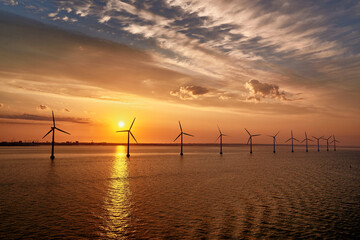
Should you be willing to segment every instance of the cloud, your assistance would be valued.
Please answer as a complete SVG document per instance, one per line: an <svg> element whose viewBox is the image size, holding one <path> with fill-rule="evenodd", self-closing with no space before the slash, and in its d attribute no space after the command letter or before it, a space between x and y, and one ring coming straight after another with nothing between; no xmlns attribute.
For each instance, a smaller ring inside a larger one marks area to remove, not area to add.
<svg viewBox="0 0 360 240"><path fill-rule="evenodd" d="M202 96L208 93L210 91L207 88L199 86L190 85L188 86L183 86L176 90L172 91L170 91L170 95L178 97L183 100L191 100L196 99L200 96Z"/></svg>
<svg viewBox="0 0 360 240"><path fill-rule="evenodd" d="M53 18L56 16L57 16L58 12L53 12L55 13L50 13L49 12L48 17Z"/></svg>
<svg viewBox="0 0 360 240"><path fill-rule="evenodd" d="M18 1L12 0L4 0L0 1L2 2L6 5L10 5L14 6L18 5Z"/></svg>
<svg viewBox="0 0 360 240"><path fill-rule="evenodd" d="M5 119L24 120L43 121L52 121L52 117L48 116L37 115L29 114L22 114L20 115L0 115L0 119ZM90 122L90 120L85 118L81 118L61 117L56 117L55 121L69 122L83 124L89 124Z"/></svg>
<svg viewBox="0 0 360 240"><path fill-rule="evenodd" d="M44 105L40 105L36 108L39 110L44 110L48 109L48 106Z"/></svg>
<svg viewBox="0 0 360 240"><path fill-rule="evenodd" d="M99 19L99 23L103 23L107 22L112 18L109 16L103 16L103 17Z"/></svg>
<svg viewBox="0 0 360 240"><path fill-rule="evenodd" d="M262 83L257 80L254 79L249 81L245 84L245 87L249 89L252 95L246 99L251 100L261 101L259 100L262 98L274 98L287 101L291 100L287 98L285 92L280 90L279 86L274 84Z"/></svg>

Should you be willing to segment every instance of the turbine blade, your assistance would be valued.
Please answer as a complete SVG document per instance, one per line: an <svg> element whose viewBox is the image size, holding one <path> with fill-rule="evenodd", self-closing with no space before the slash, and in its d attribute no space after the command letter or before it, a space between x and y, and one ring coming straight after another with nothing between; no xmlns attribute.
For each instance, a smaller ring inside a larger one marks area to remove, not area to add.
<svg viewBox="0 0 360 240"><path fill-rule="evenodd" d="M174 142L180 137L182 133L181 133L175 138Z"/></svg>
<svg viewBox="0 0 360 240"><path fill-rule="evenodd" d="M251 134L249 132L246 128L244 128L249 135L251 136Z"/></svg>
<svg viewBox="0 0 360 240"><path fill-rule="evenodd" d="M249 143L251 138L251 134L247 142L248 145Z"/></svg>
<svg viewBox="0 0 360 240"><path fill-rule="evenodd" d="M331 136L330 136L326 139L328 140L333 137Z"/></svg>
<svg viewBox="0 0 360 240"><path fill-rule="evenodd" d="M291 138L293 138L293 131L291 129Z"/></svg>
<svg viewBox="0 0 360 240"><path fill-rule="evenodd" d="M279 133L281 131L278 131L274 137L276 137Z"/></svg>
<svg viewBox="0 0 360 240"><path fill-rule="evenodd" d="M181 132L183 132L183 130L180 122L179 120L179 124Z"/></svg>
<svg viewBox="0 0 360 240"><path fill-rule="evenodd" d="M217 141L221 136L220 134L216 140Z"/></svg>
<svg viewBox="0 0 360 240"><path fill-rule="evenodd" d="M69 135L71 135L71 134L65 131L55 127L55 129L59 130L60 131Z"/></svg>
<svg viewBox="0 0 360 240"><path fill-rule="evenodd" d="M222 134L222 136L230 136L228 135Z"/></svg>
<svg viewBox="0 0 360 240"><path fill-rule="evenodd" d="M55 121L54 116L54 112L52 111L53 125L55 128Z"/></svg>
<svg viewBox="0 0 360 240"><path fill-rule="evenodd" d="M287 142L289 141L293 138L289 138L289 139L284 142Z"/></svg>
<svg viewBox="0 0 360 240"><path fill-rule="evenodd" d="M268 135L267 136L275 138L274 137L276 136Z"/></svg>
<svg viewBox="0 0 360 240"><path fill-rule="evenodd" d="M45 138L49 133L53 131L53 129L51 129L46 135L45 134L43 138Z"/></svg>
<svg viewBox="0 0 360 240"><path fill-rule="evenodd" d="M317 139L315 136L311 136L316 139Z"/></svg>
<svg viewBox="0 0 360 240"><path fill-rule="evenodd" d="M220 129L219 126L217 126L220 134L222 134Z"/></svg>
<svg viewBox="0 0 360 240"><path fill-rule="evenodd" d="M118 132L128 132L130 130L121 130L119 131L115 131Z"/></svg>
<svg viewBox="0 0 360 240"><path fill-rule="evenodd" d="M261 134L255 134L257 135L252 135L252 137L259 136L261 136Z"/></svg>
<svg viewBox="0 0 360 240"><path fill-rule="evenodd" d="M305 139L300 142L302 143L307 139Z"/></svg>
<svg viewBox="0 0 360 240"><path fill-rule="evenodd" d="M137 143L138 143L135 137L134 136L130 130L129 132L130 134L135 141Z"/></svg>
<svg viewBox="0 0 360 240"><path fill-rule="evenodd" d="M295 138L292 138L296 141L299 142L299 140Z"/></svg>
<svg viewBox="0 0 360 240"><path fill-rule="evenodd" d="M307 138L307 134L305 130L305 138Z"/></svg>
<svg viewBox="0 0 360 240"><path fill-rule="evenodd" d="M308 139L308 141L315 142L311 139Z"/></svg>
<svg viewBox="0 0 360 240"><path fill-rule="evenodd" d="M135 117L129 129L129 131L130 131L135 121L136 117Z"/></svg>
<svg viewBox="0 0 360 240"><path fill-rule="evenodd" d="M187 133L184 133L182 134L190 136L194 137L195 136Z"/></svg>

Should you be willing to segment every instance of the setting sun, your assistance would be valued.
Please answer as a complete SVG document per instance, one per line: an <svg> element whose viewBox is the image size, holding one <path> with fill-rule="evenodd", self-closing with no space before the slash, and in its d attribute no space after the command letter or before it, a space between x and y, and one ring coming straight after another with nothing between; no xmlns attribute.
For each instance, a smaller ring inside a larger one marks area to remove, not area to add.
<svg viewBox="0 0 360 240"><path fill-rule="evenodd" d="M118 126L122 128L123 126L124 128L124 122L123 121L119 121L118 124Z"/></svg>

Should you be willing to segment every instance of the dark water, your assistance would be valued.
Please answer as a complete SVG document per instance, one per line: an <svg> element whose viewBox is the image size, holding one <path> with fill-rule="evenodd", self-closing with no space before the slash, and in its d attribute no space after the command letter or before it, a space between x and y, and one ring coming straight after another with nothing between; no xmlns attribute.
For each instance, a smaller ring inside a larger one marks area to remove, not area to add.
<svg viewBox="0 0 360 240"><path fill-rule="evenodd" d="M278 153L273 154L271 147L263 147L255 146L254 153L251 157L247 147L225 147L223 157L218 156L216 147L185 146L185 156L178 156L178 147L161 147L137 146L132 149L133 153L129 161L125 156L125 146L56 146L56 160L52 164L49 158L49 145L39 147L0 147L0 238L7 239L23 238L44 239L194 239L314 239L318 238L335 239L360 239L360 149L340 149L336 152L316 152L313 148L308 154L299 148L293 153L289 152L289 147L280 147Z"/></svg>

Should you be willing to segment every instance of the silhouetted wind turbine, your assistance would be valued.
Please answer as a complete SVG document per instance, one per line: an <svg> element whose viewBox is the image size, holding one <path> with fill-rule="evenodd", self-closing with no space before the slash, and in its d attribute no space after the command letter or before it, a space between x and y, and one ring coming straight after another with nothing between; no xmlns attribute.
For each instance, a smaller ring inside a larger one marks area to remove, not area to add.
<svg viewBox="0 0 360 240"><path fill-rule="evenodd" d="M336 151L336 142L340 143L339 142L339 141L336 140L334 134L333 136L333 141L330 143L334 143L334 151Z"/></svg>
<svg viewBox="0 0 360 240"><path fill-rule="evenodd" d="M279 131L274 135L275 136L269 135L268 136L273 138L273 153L277 152L275 151L276 137L278 135Z"/></svg>
<svg viewBox="0 0 360 240"><path fill-rule="evenodd" d="M244 128L249 135L249 138L247 142L248 145L250 141L250 154L252 154L252 138L258 136L262 135L260 134L253 135L251 134L250 133L246 128Z"/></svg>
<svg viewBox="0 0 360 240"><path fill-rule="evenodd" d="M179 122L180 130L181 130L180 134L175 138L174 143L181 135L181 150L180 154L182 157L183 153L183 135L186 135L194 137L193 135L183 132L182 127L180 121Z"/></svg>
<svg viewBox="0 0 360 240"><path fill-rule="evenodd" d="M126 132L128 133L127 140L127 157L130 157L129 149L130 143L129 145L130 139L130 134L135 141L137 144L137 141L131 131L131 129L133 125L136 118L135 117L129 129L127 130L115 131L118 132Z"/></svg>
<svg viewBox="0 0 360 240"><path fill-rule="evenodd" d="M326 140L327 144L327 151L329 151L329 141L331 137L332 139L332 136L327 137L329 138L324 138L322 139Z"/></svg>
<svg viewBox="0 0 360 240"><path fill-rule="evenodd" d="M227 136L228 135L222 134L222 133L218 125L218 129L220 134L218 138L217 137L217 141L220 137L220 154L223 154L222 149L222 138L223 136Z"/></svg>
<svg viewBox="0 0 360 240"><path fill-rule="evenodd" d="M313 140L309 139L307 136L306 130L305 133L305 139L301 141L302 144L305 140L306 144L306 152L308 152L308 141L312 141L313 143Z"/></svg>
<svg viewBox="0 0 360 240"><path fill-rule="evenodd" d="M293 142L294 140L298 142L300 141L298 140L297 139L293 137L293 133L291 129L291 138L289 138L286 142L290 141L291 139L292 148L292 152L294 152L293 147Z"/></svg>
<svg viewBox="0 0 360 240"><path fill-rule="evenodd" d="M60 129L55 126L55 120L53 110L52 112L53 126L52 126L50 131L42 138L44 138L50 133L52 132L52 148L51 157L50 157L52 161L55 158L54 153L54 142L55 144L54 140L55 130L57 130L67 134L69 135L71 134L67 132Z"/></svg>
<svg viewBox="0 0 360 240"><path fill-rule="evenodd" d="M318 149L318 153L320 151L319 147L319 143L320 139L324 139L323 136L322 136L318 138L314 136L312 137L315 138L317 141Z"/></svg>

